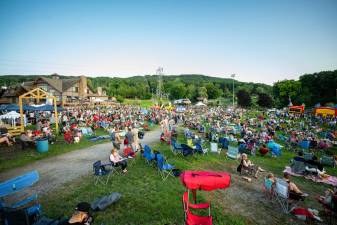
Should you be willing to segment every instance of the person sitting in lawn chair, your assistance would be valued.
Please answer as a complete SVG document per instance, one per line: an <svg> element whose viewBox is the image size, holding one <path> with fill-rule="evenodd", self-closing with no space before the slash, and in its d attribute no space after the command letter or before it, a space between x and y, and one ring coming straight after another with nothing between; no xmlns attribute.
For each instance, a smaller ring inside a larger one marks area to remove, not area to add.
<svg viewBox="0 0 337 225"><path fill-rule="evenodd" d="M8 145L6 146L10 146L14 145L10 142L9 138L4 136L5 137L0 137L0 145L1 143L5 143Z"/></svg>
<svg viewBox="0 0 337 225"><path fill-rule="evenodd" d="M126 173L127 171L127 160L123 158L120 156L115 148L113 148L110 155L110 162L114 164L114 166L121 166L123 173Z"/></svg>
<svg viewBox="0 0 337 225"><path fill-rule="evenodd" d="M26 132L22 132L19 139L21 142L21 147L23 150L29 147L33 147L35 146L35 142L30 136L29 138L28 131Z"/></svg>
<svg viewBox="0 0 337 225"><path fill-rule="evenodd" d="M285 180L289 185L289 198L295 200L303 200L309 195L305 193L304 193L300 190L296 184L290 181L290 174L286 172L285 171L283 180Z"/></svg>
<svg viewBox="0 0 337 225"><path fill-rule="evenodd" d="M247 154L243 153L242 156L241 162L239 168L241 165L241 169L238 169L238 170L240 173L245 172L247 172L254 175L255 178L258 178L258 174L259 172L263 172L266 171L262 169L262 168L255 165L249 160Z"/></svg>

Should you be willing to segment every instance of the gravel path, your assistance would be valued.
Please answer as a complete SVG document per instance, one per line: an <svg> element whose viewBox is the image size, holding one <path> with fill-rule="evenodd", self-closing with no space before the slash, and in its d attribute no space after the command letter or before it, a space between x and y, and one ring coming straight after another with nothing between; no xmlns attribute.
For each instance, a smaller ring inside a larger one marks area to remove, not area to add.
<svg viewBox="0 0 337 225"><path fill-rule="evenodd" d="M95 145L84 149L72 151L61 155L37 161L31 164L0 173L0 182L23 174L30 171L35 170L39 171L40 179L36 186L36 189L39 194L44 194L64 184L81 176L86 175L92 171L92 163L100 159L103 162L108 162L108 158L112 147L112 142ZM159 128L152 131L146 132L144 138L140 143L149 145L158 142L161 132Z"/></svg>

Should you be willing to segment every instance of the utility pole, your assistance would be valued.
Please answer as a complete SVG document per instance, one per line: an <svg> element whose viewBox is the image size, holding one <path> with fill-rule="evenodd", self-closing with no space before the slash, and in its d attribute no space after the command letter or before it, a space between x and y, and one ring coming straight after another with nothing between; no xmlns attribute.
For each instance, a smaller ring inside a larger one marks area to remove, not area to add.
<svg viewBox="0 0 337 225"><path fill-rule="evenodd" d="M234 92L234 80L235 74L231 74L231 76L233 83L232 82L233 86L233 107L234 109L235 102L234 97L235 99Z"/></svg>
<svg viewBox="0 0 337 225"><path fill-rule="evenodd" d="M162 98L162 96L163 92L162 94L163 82L162 78L163 74L163 68L161 67L159 67L156 72L156 74L158 77L157 76L158 81L156 93L157 95L157 97L160 101Z"/></svg>

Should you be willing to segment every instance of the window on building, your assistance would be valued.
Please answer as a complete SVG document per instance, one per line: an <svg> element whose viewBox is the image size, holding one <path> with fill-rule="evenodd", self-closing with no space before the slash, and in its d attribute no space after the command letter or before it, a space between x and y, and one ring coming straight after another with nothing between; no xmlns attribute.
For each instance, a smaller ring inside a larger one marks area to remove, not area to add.
<svg viewBox="0 0 337 225"><path fill-rule="evenodd" d="M40 84L38 87L43 90L48 92L49 88L48 89L48 85L44 84Z"/></svg>
<svg viewBox="0 0 337 225"><path fill-rule="evenodd" d="M73 85L72 90L73 92L77 93L79 89L78 87L74 86Z"/></svg>

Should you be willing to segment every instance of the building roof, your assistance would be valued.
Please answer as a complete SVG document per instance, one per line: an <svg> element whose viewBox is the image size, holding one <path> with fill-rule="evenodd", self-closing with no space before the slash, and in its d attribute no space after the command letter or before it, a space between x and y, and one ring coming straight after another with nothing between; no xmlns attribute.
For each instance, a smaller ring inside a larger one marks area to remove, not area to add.
<svg viewBox="0 0 337 225"><path fill-rule="evenodd" d="M67 90L71 87L77 82L81 79L78 78L72 78L74 79L69 79L59 80L62 81L62 91L66 91Z"/></svg>
<svg viewBox="0 0 337 225"><path fill-rule="evenodd" d="M47 78L45 77L41 77L36 80L39 80L40 79L46 82L47 83L59 92L62 92L62 82L63 84L62 80L58 79Z"/></svg>
<svg viewBox="0 0 337 225"><path fill-rule="evenodd" d="M25 82L21 84L21 87L25 89L27 92L31 90L34 83L34 81L27 81L29 82Z"/></svg>

